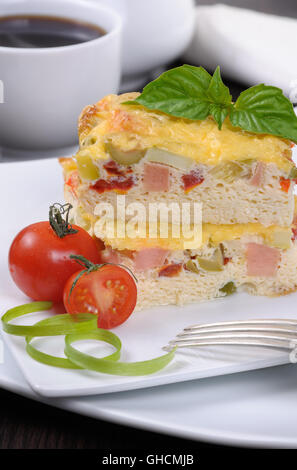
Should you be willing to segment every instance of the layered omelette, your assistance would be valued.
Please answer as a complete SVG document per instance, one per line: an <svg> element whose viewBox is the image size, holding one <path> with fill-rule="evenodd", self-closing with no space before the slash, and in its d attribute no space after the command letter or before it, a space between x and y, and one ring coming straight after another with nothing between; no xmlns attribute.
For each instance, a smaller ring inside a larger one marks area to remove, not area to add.
<svg viewBox="0 0 297 470"><path fill-rule="evenodd" d="M227 118L220 131L212 116L199 122L175 117L137 105L127 106L124 102L134 100L138 93L109 95L94 105L85 107L79 119L79 134L80 148L74 158L61 159L65 181L65 199L73 205L72 213L73 221L87 230L96 238L103 262L120 263L130 268L138 279L138 308L168 304L182 304L225 296L242 288L253 294L272 296L286 294L297 289L297 220L295 216L293 191L295 168L292 158L292 145L290 141L269 134L255 134L233 127ZM114 207L115 224L117 224L117 195L125 195L126 203L140 202L146 207L153 202L175 203L202 202L202 241L196 248L184 249L183 239L138 237L110 237L100 222L98 204L107 203Z"/></svg>

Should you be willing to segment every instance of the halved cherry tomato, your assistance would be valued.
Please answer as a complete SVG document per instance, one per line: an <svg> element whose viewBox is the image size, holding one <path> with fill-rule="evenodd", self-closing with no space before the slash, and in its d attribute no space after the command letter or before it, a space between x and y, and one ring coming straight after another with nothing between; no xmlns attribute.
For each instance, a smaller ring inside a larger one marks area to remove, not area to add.
<svg viewBox="0 0 297 470"><path fill-rule="evenodd" d="M73 314L88 312L98 315L98 328L110 329L122 324L132 313L135 307L137 298L137 289L136 284L132 276L122 267L115 265L103 265L96 270L82 274L79 278L71 291L74 282L81 271L79 271L71 276L67 282L64 289L64 305L68 313Z"/></svg>
<svg viewBox="0 0 297 470"><path fill-rule="evenodd" d="M17 286L28 296L37 301L50 300L55 302L63 300L63 289L66 282L73 273L77 271L77 262L68 258L71 254L82 255L94 263L98 263L100 259L98 249L96 243L90 235L83 229L74 225L72 227L77 233L68 234L62 238L57 235L47 221L44 221L30 225L22 230L15 238L10 248L9 255L9 269L12 277Z"/></svg>

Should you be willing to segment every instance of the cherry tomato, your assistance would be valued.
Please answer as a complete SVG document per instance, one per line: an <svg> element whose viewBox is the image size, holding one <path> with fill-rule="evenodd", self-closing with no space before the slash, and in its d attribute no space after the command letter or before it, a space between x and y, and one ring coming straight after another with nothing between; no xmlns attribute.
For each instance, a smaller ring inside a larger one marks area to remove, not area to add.
<svg viewBox="0 0 297 470"><path fill-rule="evenodd" d="M98 270L83 274L78 280L70 294L72 286L80 271L72 275L67 282L64 289L64 305L68 313L73 314L85 312L89 312L98 315L98 328L110 329L123 323L131 314L135 308L137 297L137 289L136 284L133 278L124 268L114 265L102 265Z"/></svg>
<svg viewBox="0 0 297 470"><path fill-rule="evenodd" d="M64 285L70 276L77 271L77 262L68 258L71 254L84 256L95 264L99 262L99 255L97 245L91 236L83 229L74 225L71 227L78 232L69 234L60 239L48 222L44 221L30 225L22 230L15 238L10 248L9 255L9 269L13 279L16 284L26 295L35 300L48 300L56 302L62 301Z"/></svg>

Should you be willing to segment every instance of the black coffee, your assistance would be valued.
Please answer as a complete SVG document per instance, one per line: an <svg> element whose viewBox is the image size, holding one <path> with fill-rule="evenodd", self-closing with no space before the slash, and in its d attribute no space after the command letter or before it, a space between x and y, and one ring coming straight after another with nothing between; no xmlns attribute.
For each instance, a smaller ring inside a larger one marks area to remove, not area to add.
<svg viewBox="0 0 297 470"><path fill-rule="evenodd" d="M107 33L98 26L69 19L63 18L44 16L33 16L8 16L0 18L0 46L19 48L42 48L59 47L73 45L93 40L102 36Z"/></svg>

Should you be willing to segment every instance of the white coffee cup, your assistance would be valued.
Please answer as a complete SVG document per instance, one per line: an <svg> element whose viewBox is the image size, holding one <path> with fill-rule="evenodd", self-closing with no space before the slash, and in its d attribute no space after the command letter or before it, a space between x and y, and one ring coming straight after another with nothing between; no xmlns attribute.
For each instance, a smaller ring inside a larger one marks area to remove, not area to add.
<svg viewBox="0 0 297 470"><path fill-rule="evenodd" d="M77 20L99 26L107 32L99 38L83 43L62 47L40 48L22 48L0 47L0 78L3 91L3 103L0 103L0 146L28 149L46 149L74 144L77 140L77 122L78 116L84 106L94 103L107 94L118 91L121 73L121 43L122 21L117 12L103 5L86 2L81 0L0 0L0 16L23 15L43 15Z"/></svg>

